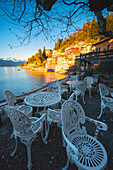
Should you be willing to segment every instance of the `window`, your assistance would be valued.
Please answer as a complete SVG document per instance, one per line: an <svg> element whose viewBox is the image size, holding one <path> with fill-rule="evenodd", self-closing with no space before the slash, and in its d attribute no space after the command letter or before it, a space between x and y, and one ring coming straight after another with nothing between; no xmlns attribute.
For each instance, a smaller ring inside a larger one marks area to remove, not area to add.
<svg viewBox="0 0 113 170"><path fill-rule="evenodd" d="M98 47L97 49L96 47L96 52L99 52L100 51L100 47Z"/></svg>

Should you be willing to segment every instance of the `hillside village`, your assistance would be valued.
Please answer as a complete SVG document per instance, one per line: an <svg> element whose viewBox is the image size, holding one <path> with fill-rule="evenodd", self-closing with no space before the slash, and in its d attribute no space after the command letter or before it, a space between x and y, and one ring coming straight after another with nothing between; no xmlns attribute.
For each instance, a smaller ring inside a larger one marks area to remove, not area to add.
<svg viewBox="0 0 113 170"><path fill-rule="evenodd" d="M99 27L97 22L94 17L92 21L88 20L84 23L82 28L80 28L77 30L72 34L70 34L68 38L62 39L58 38L57 42L55 42L55 45L53 50L49 49L45 49L45 45L43 51L40 50L42 49L38 49L38 53L37 53L30 58L28 60L25 65L26 68L31 70L44 71L53 71L61 73L65 73L68 69L75 69L76 57L77 56L78 56L81 54L85 54L91 52L96 52L108 50L112 50L113 48L113 39L111 39L102 35L99 34ZM112 28L113 20L113 13L106 15L106 26L107 30L109 30L113 32L113 26Z"/></svg>
<svg viewBox="0 0 113 170"><path fill-rule="evenodd" d="M113 50L113 39L107 38L102 39L104 40L99 41L99 42L94 44L82 42L77 43L75 46L71 45L70 47L66 48L64 52L61 52L61 50L55 50L47 49L45 50L46 56L50 56L52 57L48 57L45 64L45 67L41 67L37 68L35 65L31 64L27 66L25 66L35 71L54 71L60 73L64 73L69 69L75 69L76 57L80 55L80 53L83 54L91 52L102 51L109 50Z"/></svg>

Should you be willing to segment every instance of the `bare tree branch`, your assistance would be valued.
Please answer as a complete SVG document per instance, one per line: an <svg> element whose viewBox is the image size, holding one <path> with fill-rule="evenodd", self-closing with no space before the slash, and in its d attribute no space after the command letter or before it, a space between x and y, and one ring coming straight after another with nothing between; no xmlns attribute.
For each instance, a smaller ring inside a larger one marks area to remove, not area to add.
<svg viewBox="0 0 113 170"><path fill-rule="evenodd" d="M19 31L20 30L23 37L19 36L18 37L20 44L27 42L30 42L31 39L42 34L48 39L49 37L53 39L56 35L57 36L56 32L59 31L58 34L59 35L63 36L67 31L68 34L71 30L77 29L77 23L79 19L80 21L80 15L82 19L84 13L87 12L92 12L92 10L97 18L100 30L100 34L102 34L106 36L113 37L113 33L111 31L107 31L106 28L106 20L103 16L102 14L102 10L106 7L108 9L113 9L113 3L112 1L104 0L48 0L8 0L6 1L0 1L0 13L5 17L6 17L10 18L13 22L15 24L19 27ZM99 9L99 11L96 10ZM24 33L25 36L23 36Z"/></svg>

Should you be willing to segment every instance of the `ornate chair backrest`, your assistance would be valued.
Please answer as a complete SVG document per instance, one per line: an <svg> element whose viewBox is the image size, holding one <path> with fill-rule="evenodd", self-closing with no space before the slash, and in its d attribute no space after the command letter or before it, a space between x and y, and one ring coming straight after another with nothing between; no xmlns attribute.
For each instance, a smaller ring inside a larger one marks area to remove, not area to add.
<svg viewBox="0 0 113 170"><path fill-rule="evenodd" d="M47 91L52 92L58 93L61 94L61 87L59 83L60 82L53 82L49 84L47 88Z"/></svg>
<svg viewBox="0 0 113 170"><path fill-rule="evenodd" d="M71 75L70 80L71 81L78 81L79 77L79 75Z"/></svg>
<svg viewBox="0 0 113 170"><path fill-rule="evenodd" d="M10 106L5 106L5 108L7 112L7 114L10 119L14 129L17 133L23 135L31 134L34 132L30 129L31 125L32 125L30 120L25 114L18 110L13 108Z"/></svg>
<svg viewBox="0 0 113 170"><path fill-rule="evenodd" d="M101 98L102 97L107 97L109 94L108 88L106 87L107 86L101 83L99 83L99 89Z"/></svg>
<svg viewBox="0 0 113 170"><path fill-rule="evenodd" d="M80 92L85 93L87 84L86 83L85 81L84 81L80 83L76 83L75 88L75 90L82 91Z"/></svg>
<svg viewBox="0 0 113 170"><path fill-rule="evenodd" d="M62 117L61 115L62 119L62 127L64 132L66 136L70 138L72 136L70 135L77 134L87 134L87 133L84 126L81 129L81 124L84 124L85 122L85 115L84 111L82 107L77 101L73 100L70 100L66 101L62 106L61 113Z"/></svg>
<svg viewBox="0 0 113 170"><path fill-rule="evenodd" d="M93 78L90 76L88 76L84 78L84 81L86 81L87 85L91 85L95 82L93 82Z"/></svg>
<svg viewBox="0 0 113 170"><path fill-rule="evenodd" d="M8 90L4 90L3 94L4 94L6 100L9 106L14 106L14 105L16 102L17 101L15 96L12 92Z"/></svg>

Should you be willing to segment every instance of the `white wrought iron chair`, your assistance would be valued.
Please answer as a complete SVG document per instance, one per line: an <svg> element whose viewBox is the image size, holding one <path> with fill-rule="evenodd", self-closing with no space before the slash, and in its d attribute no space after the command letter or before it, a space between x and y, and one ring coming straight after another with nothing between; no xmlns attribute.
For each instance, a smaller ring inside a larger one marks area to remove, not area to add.
<svg viewBox="0 0 113 170"><path fill-rule="evenodd" d="M67 161L65 168L63 168L63 170L68 168L69 164L69 161L71 161L71 163L75 163L75 165L79 168L77 169L85 170L89 170L93 169L94 170L98 170L106 168L107 164L107 154L105 149L101 143L97 140L97 137L99 130L107 130L107 126L106 124L96 120L86 117L83 109L81 105L76 101L72 100L67 100L62 106L61 114L62 122L62 132L63 138L66 143ZM80 125L85 123L85 120L87 120L93 123L97 126L96 129L94 137L91 136L87 134L86 128L83 126Z"/></svg>
<svg viewBox="0 0 113 170"><path fill-rule="evenodd" d="M61 94L62 96L65 92L66 94L67 100L68 98L68 88L69 88L68 84L63 84L63 82L56 79L56 82L58 82L60 86L61 90Z"/></svg>
<svg viewBox="0 0 113 170"><path fill-rule="evenodd" d="M48 108L47 113L47 118L48 130L48 134L49 132L50 126L55 123L57 124L57 126L61 128L62 124L61 123L61 109L62 105L66 100L61 100L62 103L61 102L61 107L58 109L54 109ZM73 96L74 92L69 98L68 100L72 100L73 98Z"/></svg>
<svg viewBox="0 0 113 170"><path fill-rule="evenodd" d="M17 101L16 97L12 92L8 90L4 90L3 93L6 100L9 106L15 107L14 108L19 110L25 114L29 117L31 117L33 113L33 108L30 106L21 105L21 108L19 105L15 105L15 104ZM13 131L12 133L10 138L13 138Z"/></svg>
<svg viewBox="0 0 113 170"><path fill-rule="evenodd" d="M57 93L61 95L61 87L59 83L57 82L52 82L48 85L47 90L48 92L52 92ZM51 108L54 108L52 109L59 107L59 103L56 104L52 105L51 104ZM60 103L61 103L61 102L60 101Z"/></svg>
<svg viewBox="0 0 113 170"><path fill-rule="evenodd" d="M71 81L78 81L79 77L79 75L71 75L69 79Z"/></svg>
<svg viewBox="0 0 113 170"><path fill-rule="evenodd" d="M76 81L76 83L79 79L79 75L71 75L69 79L69 81ZM74 86L76 85L72 84L68 86L70 86L70 91L71 91L76 87Z"/></svg>
<svg viewBox="0 0 113 170"><path fill-rule="evenodd" d="M19 110L16 109L10 106L6 106L6 108L5 108L7 112L8 117L9 117L11 122L13 126L13 130L16 143L15 148L11 155L12 156L14 156L16 152L17 148L17 137L19 137L21 141L21 142L25 144L27 148L27 152L28 162L27 168L30 170L32 166L31 159L31 145L32 143L36 138L38 132L41 132L42 138L45 144L48 142L46 140L47 136L44 137L43 132L43 123L46 119L46 114L43 114L40 118L34 117L29 117L27 116Z"/></svg>
<svg viewBox="0 0 113 170"><path fill-rule="evenodd" d="M84 79L85 82L86 80L87 86L86 87L89 91L89 96L91 99L91 92L94 82L92 77L90 76L86 76Z"/></svg>
<svg viewBox="0 0 113 170"><path fill-rule="evenodd" d="M14 104L17 102L16 96L12 93L12 92L8 90L4 90L3 93L6 100L9 106L11 106L15 108L19 108L20 110L21 111L26 114L27 114L27 116L31 117L33 113L33 108L31 106L21 105L21 107L17 105Z"/></svg>
<svg viewBox="0 0 113 170"><path fill-rule="evenodd" d="M105 87L107 86L102 83L99 84L99 89L101 100L101 110L100 114L97 118L99 119L102 115L103 112L106 106L107 107L111 109L109 110L113 112L113 98L108 96L110 96L110 93L107 87Z"/></svg>
<svg viewBox="0 0 113 170"><path fill-rule="evenodd" d="M49 92L55 92L61 94L61 88L59 83L57 82L52 82L48 85L47 90Z"/></svg>
<svg viewBox="0 0 113 170"><path fill-rule="evenodd" d="M76 83L75 88L75 90L73 90L74 95L75 93L76 101L78 100L78 96L81 96L84 104L85 104L84 95L85 97L86 87L86 82L85 81L81 81L81 84L80 82Z"/></svg>

